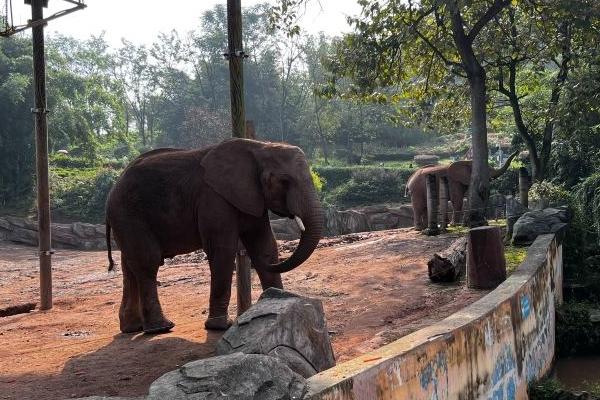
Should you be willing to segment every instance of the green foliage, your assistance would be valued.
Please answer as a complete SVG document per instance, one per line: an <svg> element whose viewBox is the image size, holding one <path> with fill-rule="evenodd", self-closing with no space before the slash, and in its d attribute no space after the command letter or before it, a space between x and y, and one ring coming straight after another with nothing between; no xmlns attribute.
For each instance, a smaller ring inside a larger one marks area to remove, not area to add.
<svg viewBox="0 0 600 400"><path fill-rule="evenodd" d="M508 274L512 274L525 259L527 255L528 247L523 247L505 246L505 256L507 271Z"/></svg>
<svg viewBox="0 0 600 400"><path fill-rule="evenodd" d="M535 202L541 202L547 206L553 207L558 206L571 206L573 201L572 194L560 186L547 181L542 182L537 182L532 185L529 191L529 200Z"/></svg>
<svg viewBox="0 0 600 400"><path fill-rule="evenodd" d="M108 194L119 175L119 172L110 168L99 168L71 169L52 169L51 180L51 206L54 212L63 218L87 222L98 223L103 222L105 205Z"/></svg>
<svg viewBox="0 0 600 400"><path fill-rule="evenodd" d="M528 396L530 400L560 400L563 391L562 386L557 380L553 379L544 379L537 382L533 382L529 384L528 391Z"/></svg>
<svg viewBox="0 0 600 400"><path fill-rule="evenodd" d="M339 184L330 192L324 197L326 202L344 207L348 207L381 203L397 203L405 200L404 195L404 191L407 178L410 176L410 171L403 170L365 168L361 169L356 169L351 172L351 178L344 183Z"/></svg>
<svg viewBox="0 0 600 400"><path fill-rule="evenodd" d="M311 177L315 188L319 193L322 192L324 184L325 183L323 179L315 170L311 168L310 171Z"/></svg>
<svg viewBox="0 0 600 400"><path fill-rule="evenodd" d="M65 154L56 153L49 156L49 161L50 165L59 168L71 168L76 169L91 168L95 166L95 162L89 160L89 159L81 157L76 157Z"/></svg>
<svg viewBox="0 0 600 400"><path fill-rule="evenodd" d="M600 354L600 327L597 323L590 321L590 311L598 308L598 304L589 303L567 302L557 309L556 320L556 351L559 356L584 355Z"/></svg>
<svg viewBox="0 0 600 400"><path fill-rule="evenodd" d="M582 211L581 213L583 217L585 225L595 230L596 239L600 241L600 173L593 174L580 183L575 190L575 196L578 208Z"/></svg>

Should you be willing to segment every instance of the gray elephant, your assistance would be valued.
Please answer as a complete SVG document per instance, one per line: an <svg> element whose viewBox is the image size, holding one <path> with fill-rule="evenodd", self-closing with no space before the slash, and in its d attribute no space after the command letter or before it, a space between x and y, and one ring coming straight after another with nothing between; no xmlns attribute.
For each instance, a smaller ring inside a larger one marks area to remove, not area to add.
<svg viewBox="0 0 600 400"><path fill-rule="evenodd" d="M202 248L207 253L211 274L209 314L204 326L208 329L226 329L232 322L227 318L234 264L239 239L243 243L258 274L263 288L273 287L282 288L280 273L289 271L303 263L315 249L323 231L323 211L314 188L306 158L299 148L291 145L266 143L245 139L231 139L216 145L197 150L159 149L141 155L126 168L109 194L106 208L107 240L110 269L113 265L110 246L111 228L121 252L123 276L123 294L119 315L121 332L161 333L169 330L175 325L163 315L157 292L156 278L159 266L168 258ZM298 247L288 259L278 263L278 251L268 217L268 211L296 220L302 233Z"/></svg>
<svg viewBox="0 0 600 400"><path fill-rule="evenodd" d="M411 195L411 203L413 208L414 224L416 229L422 229L426 227L427 221L426 176L431 174L436 176L438 181L438 188L441 177L446 177L448 181L449 197L453 207L452 220L452 224L458 224L462 219L463 200L470 184L472 160L460 160L447 165L431 165L420 168L411 175L407 182L407 189ZM505 173L513 159L520 153L517 151L510 155L502 167L498 169L490 168L490 179L494 179Z"/></svg>

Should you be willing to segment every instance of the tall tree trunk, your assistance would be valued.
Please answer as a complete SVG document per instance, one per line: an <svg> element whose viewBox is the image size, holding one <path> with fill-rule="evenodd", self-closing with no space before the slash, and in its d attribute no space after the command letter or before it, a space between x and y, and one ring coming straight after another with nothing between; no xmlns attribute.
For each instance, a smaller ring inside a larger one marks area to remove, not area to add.
<svg viewBox="0 0 600 400"><path fill-rule="evenodd" d="M469 208L467 222L470 227L485 225L486 221L485 211L489 195L489 183L490 179L489 175L488 158L486 98L486 86L485 71L482 66L477 66L473 74L469 74L469 78L471 97L472 127L472 150L473 155L471 179L469 194Z"/></svg>

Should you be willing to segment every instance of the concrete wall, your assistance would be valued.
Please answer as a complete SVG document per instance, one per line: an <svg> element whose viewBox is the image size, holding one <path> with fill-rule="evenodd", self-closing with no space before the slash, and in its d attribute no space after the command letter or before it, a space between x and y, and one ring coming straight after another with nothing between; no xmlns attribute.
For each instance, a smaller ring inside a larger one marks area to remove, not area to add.
<svg viewBox="0 0 600 400"><path fill-rule="evenodd" d="M549 372L554 357L555 305L562 302L562 246L557 235L544 235L537 238L530 248L526 259L518 269L494 291L470 306L433 325L413 333L379 349L314 376L308 380L310 389L306 399L493 399L527 399L527 384Z"/></svg>

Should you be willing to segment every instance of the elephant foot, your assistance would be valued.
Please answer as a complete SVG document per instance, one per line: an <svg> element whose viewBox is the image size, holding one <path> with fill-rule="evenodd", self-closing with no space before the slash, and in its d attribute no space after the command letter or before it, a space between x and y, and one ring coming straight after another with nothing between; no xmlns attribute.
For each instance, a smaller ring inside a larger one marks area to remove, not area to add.
<svg viewBox="0 0 600 400"><path fill-rule="evenodd" d="M225 316L221 316L219 317L209 317L205 322L205 329L210 330L227 330L233 323L233 321L227 318L229 317Z"/></svg>
<svg viewBox="0 0 600 400"><path fill-rule="evenodd" d="M169 332L175 325L174 323L167 319L162 319L164 320L154 323L144 324L143 330L145 334L157 334Z"/></svg>
<svg viewBox="0 0 600 400"><path fill-rule="evenodd" d="M134 333L139 332L143 330L143 326L141 317L136 313L130 312L132 313L121 313L119 320L120 320L120 331L123 333Z"/></svg>
<svg viewBox="0 0 600 400"><path fill-rule="evenodd" d="M137 322L135 323L121 323L120 326L120 330L122 333L126 333L126 334L139 332L143 330L143 326L141 322Z"/></svg>

